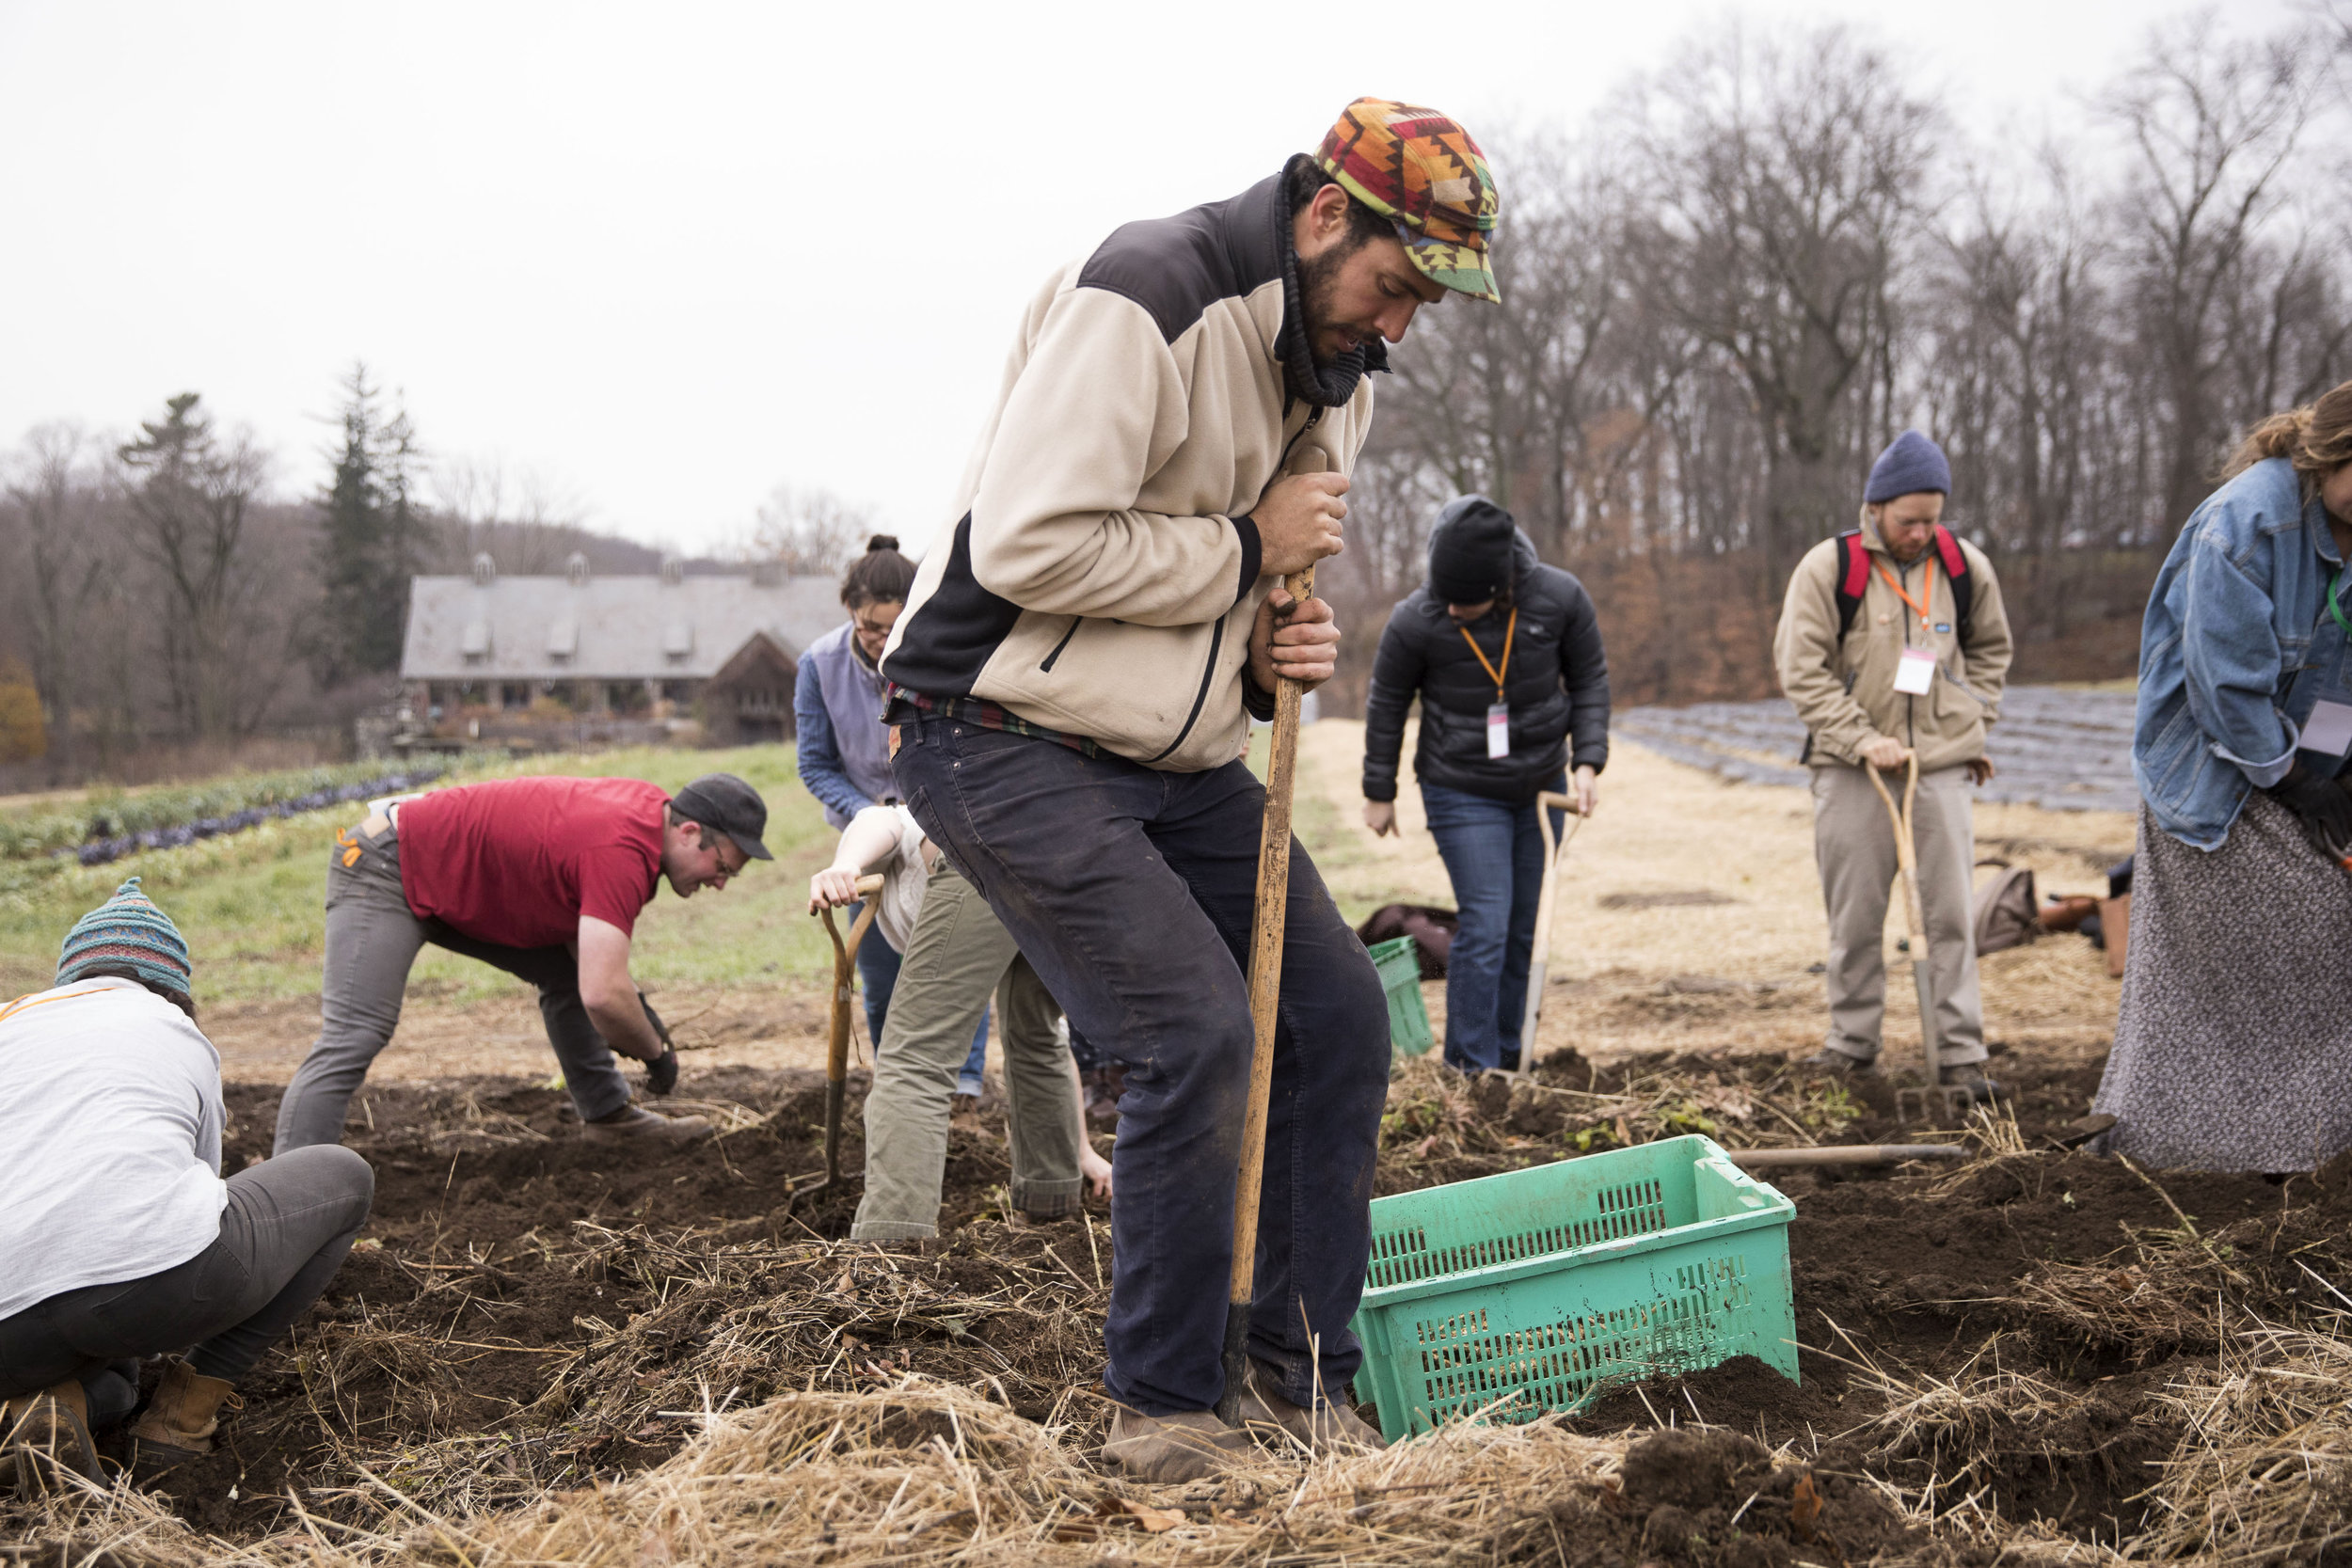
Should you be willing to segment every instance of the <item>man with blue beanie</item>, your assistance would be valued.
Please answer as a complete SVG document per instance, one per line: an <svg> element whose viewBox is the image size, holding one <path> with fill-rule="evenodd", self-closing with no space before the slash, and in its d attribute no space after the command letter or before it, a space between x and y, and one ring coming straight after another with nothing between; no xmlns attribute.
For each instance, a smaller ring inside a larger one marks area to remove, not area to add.
<svg viewBox="0 0 2352 1568"><path fill-rule="evenodd" d="M1868 476L1858 526L1815 546L1800 562L1788 585L1773 648L1779 682L1807 729L1818 858L1830 927L1826 979L1831 1018L1826 1043L1808 1065L1872 1071L1883 1041L1884 923L1898 863L1893 826L1866 768L1893 774L1915 755L1920 772L1914 828L1944 1085L1990 1097L1970 908L1974 855L1971 787L1993 777L1985 736L1996 715L2012 650L1996 576L1985 555L1941 525L1952 477L1945 453L1928 436L1907 430L1879 455Z"/></svg>
<svg viewBox="0 0 2352 1568"><path fill-rule="evenodd" d="M217 1053L197 1025L188 950L180 931L132 878L66 935L53 988L0 1005L0 1488L26 1492L57 1482L65 1470L99 1477L92 1434L134 1414L141 1357L168 1356L158 1385L127 1432L128 1460L143 1481L209 1450L222 1411L239 1407L233 1386L325 1291L370 1212L373 1174L361 1156L333 1144L306 1148L221 1177L223 1110Z"/></svg>

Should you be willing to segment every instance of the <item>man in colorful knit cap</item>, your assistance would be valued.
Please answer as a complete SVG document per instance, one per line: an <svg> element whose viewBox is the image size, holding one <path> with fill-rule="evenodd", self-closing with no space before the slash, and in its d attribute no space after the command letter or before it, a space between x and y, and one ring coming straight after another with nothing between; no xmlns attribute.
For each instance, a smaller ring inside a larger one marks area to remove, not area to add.
<svg viewBox="0 0 2352 1568"><path fill-rule="evenodd" d="M709 1133L706 1117L665 1117L636 1105L614 1052L648 1062L648 1086L664 1095L675 1085L677 1060L628 971L635 920L665 879L681 898L706 887L721 890L753 860L772 859L761 840L768 812L756 791L731 773L697 778L675 796L640 780L531 777L468 784L379 803L364 821L339 835L328 864L321 1034L280 1101L275 1150L340 1141L349 1101L397 1026L409 969L426 942L489 963L536 987L545 1027L587 1139L646 1148L678 1148Z"/></svg>
<svg viewBox="0 0 2352 1568"><path fill-rule="evenodd" d="M1372 381L1419 309L1453 293L1499 298L1486 249L1500 204L1483 153L1462 127L1434 110L1365 98L1349 105L1320 145L1234 198L1119 229L1033 296L945 541L927 554L883 659L899 791L927 835L987 899L1073 1024L1128 1065L1115 1164L1115 1268L1104 1385L1120 1407L1105 1453L1145 1480L1184 1481L1216 1468L1250 1438L1217 1418L1236 1170L1254 1034L1246 980L1264 791L1238 758L1251 717L1270 717L1279 677L1315 686L1330 674L1340 632L1322 600L1294 601L1279 580L1340 551L1349 472L1370 427ZM1316 1445L1378 1442L1340 1399L1362 1355L1349 1326L1366 1274L1373 1167L1391 1050L1381 983L1303 849L1293 847L1244 1419Z"/></svg>
<svg viewBox="0 0 2352 1568"><path fill-rule="evenodd" d="M373 1175L360 1156L334 1145L300 1149L221 1177L223 1114L218 1054L197 1025L187 946L174 925L130 879L66 936L53 988L0 1006L0 1486L44 1487L65 1469L99 1476L91 1433L119 1422L135 1407L139 1357L169 1354L160 1382L128 1433L133 1471L144 1480L210 1449L221 1410L237 1408L233 1386L324 1291L369 1214Z"/></svg>

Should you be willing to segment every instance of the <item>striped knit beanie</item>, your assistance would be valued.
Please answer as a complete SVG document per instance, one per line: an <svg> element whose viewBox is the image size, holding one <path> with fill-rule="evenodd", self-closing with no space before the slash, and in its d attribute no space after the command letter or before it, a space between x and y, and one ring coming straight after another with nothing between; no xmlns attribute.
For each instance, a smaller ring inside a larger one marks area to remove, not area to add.
<svg viewBox="0 0 2352 1568"><path fill-rule="evenodd" d="M174 923L141 892L139 877L125 879L110 899L80 919L69 932L61 949L55 984L61 987L75 982L94 969L119 967L183 994L189 994L191 972L186 943Z"/></svg>

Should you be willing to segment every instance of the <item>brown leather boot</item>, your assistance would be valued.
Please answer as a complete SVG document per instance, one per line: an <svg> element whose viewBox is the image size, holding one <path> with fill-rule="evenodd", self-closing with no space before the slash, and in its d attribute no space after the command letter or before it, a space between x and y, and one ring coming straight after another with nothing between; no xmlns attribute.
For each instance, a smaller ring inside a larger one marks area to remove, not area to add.
<svg viewBox="0 0 2352 1568"><path fill-rule="evenodd" d="M1253 1359L1248 1366L1248 1384L1238 1407L1243 1428L1264 1439L1278 1430L1313 1452L1370 1452L1387 1448L1387 1440L1344 1403L1327 1401L1311 1411L1293 1402L1276 1387L1276 1378Z"/></svg>
<svg viewBox="0 0 2352 1568"><path fill-rule="evenodd" d="M11 1397L0 1408L0 1486L11 1482L18 1497L30 1497L56 1484L66 1470L96 1481L101 1471L87 1426L86 1395L78 1380L68 1379L45 1389Z"/></svg>
<svg viewBox="0 0 2352 1568"><path fill-rule="evenodd" d="M147 1483L189 1460L211 1452L221 1410L239 1411L243 1402L229 1381L196 1374L185 1359L170 1357L162 1380L142 1415L126 1429L131 1441L131 1465L135 1480Z"/></svg>
<svg viewBox="0 0 2352 1568"><path fill-rule="evenodd" d="M1130 1477L1149 1484L1168 1484L1200 1480L1228 1467L1251 1446L1246 1432L1224 1424L1212 1411L1184 1412L1155 1418L1123 1408L1115 1414L1107 1439L1099 1452L1101 1458L1119 1464Z"/></svg>
<svg viewBox="0 0 2352 1568"><path fill-rule="evenodd" d="M632 1104L615 1113L582 1124L582 1139L591 1143L659 1148L677 1148L695 1143L711 1133L712 1124L702 1116L666 1117Z"/></svg>

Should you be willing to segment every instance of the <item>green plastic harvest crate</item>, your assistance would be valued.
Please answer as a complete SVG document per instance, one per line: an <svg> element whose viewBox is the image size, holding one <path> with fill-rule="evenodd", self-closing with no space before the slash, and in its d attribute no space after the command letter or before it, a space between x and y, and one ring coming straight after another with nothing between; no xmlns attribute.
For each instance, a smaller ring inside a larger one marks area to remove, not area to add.
<svg viewBox="0 0 2352 1568"><path fill-rule="evenodd" d="M1429 1051L1435 1040L1420 989L1420 958L1415 942L1409 935L1372 945L1369 951L1378 972L1386 994L1393 1051L1404 1055L1417 1055Z"/></svg>
<svg viewBox="0 0 2352 1568"><path fill-rule="evenodd" d="M1392 1440L1478 1411L1511 1422L1578 1407L1625 1381L1703 1369L1744 1353L1798 1379L1787 1236L1793 1202L1738 1169L1712 1140L1693 1134L1374 1200L1368 1286L1353 1325L1366 1351L1355 1391L1377 1405L1383 1433Z"/></svg>

